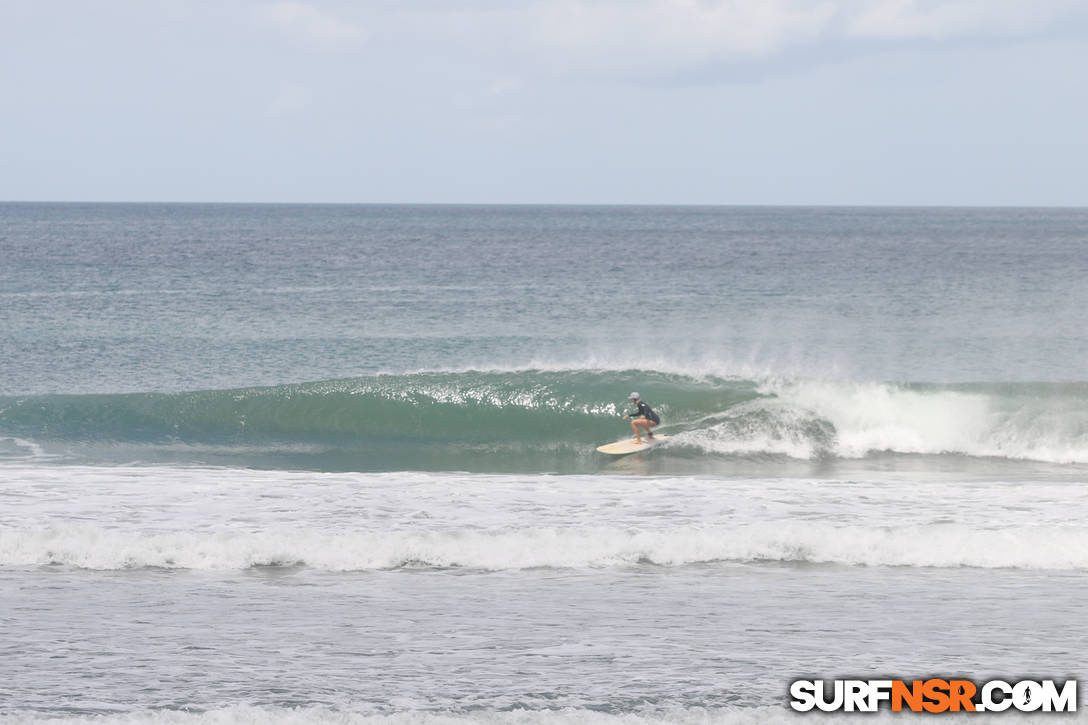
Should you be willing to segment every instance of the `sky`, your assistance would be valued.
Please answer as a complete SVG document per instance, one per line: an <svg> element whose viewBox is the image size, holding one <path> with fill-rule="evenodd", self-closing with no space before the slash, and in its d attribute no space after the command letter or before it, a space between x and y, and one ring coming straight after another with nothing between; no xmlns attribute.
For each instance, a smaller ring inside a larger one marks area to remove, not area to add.
<svg viewBox="0 0 1088 725"><path fill-rule="evenodd" d="M273 202L1085 206L1088 200L1088 2L1073 0L314 0L0 0L0 200Z"/></svg>

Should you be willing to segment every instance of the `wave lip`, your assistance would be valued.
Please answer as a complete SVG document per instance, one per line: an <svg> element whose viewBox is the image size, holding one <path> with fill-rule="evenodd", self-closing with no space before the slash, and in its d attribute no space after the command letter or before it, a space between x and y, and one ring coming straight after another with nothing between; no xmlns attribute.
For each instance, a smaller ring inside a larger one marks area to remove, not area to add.
<svg viewBox="0 0 1088 725"><path fill-rule="evenodd" d="M581 528L546 527L487 530L345 532L331 533L309 530L136 533L89 526L64 526L38 530L0 528L0 567L23 568L54 565L96 570L151 568L210 570L239 570L261 566L301 566L330 571L388 570L406 568L462 568L490 571L548 568L580 569L651 565L670 567L721 562L785 562L872 566L1003 568L1070 570L1088 569L1088 526L1017 526L982 530L962 524L935 524L895 527L837 526L814 522L790 521L728 526L680 526L667 529L639 530L611 527Z"/></svg>

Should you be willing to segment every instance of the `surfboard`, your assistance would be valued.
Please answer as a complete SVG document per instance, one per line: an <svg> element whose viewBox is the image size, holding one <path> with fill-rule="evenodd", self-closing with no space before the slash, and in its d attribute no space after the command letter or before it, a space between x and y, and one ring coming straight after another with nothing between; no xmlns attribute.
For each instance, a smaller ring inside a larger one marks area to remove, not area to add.
<svg viewBox="0 0 1088 725"><path fill-rule="evenodd" d="M646 450L655 446L668 438L665 434L656 433L653 439L647 439L644 435L642 443L637 443L635 438L630 438L613 443L600 446L595 449L599 452L611 455L624 455Z"/></svg>

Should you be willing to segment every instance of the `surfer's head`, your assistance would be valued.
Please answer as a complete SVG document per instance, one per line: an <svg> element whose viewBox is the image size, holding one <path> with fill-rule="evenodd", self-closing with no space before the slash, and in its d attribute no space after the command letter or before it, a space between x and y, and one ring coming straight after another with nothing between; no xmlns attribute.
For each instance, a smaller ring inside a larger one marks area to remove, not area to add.
<svg viewBox="0 0 1088 725"><path fill-rule="evenodd" d="M640 400L640 398L639 393L635 392L632 392L629 396L630 401L631 400L636 401Z"/></svg>

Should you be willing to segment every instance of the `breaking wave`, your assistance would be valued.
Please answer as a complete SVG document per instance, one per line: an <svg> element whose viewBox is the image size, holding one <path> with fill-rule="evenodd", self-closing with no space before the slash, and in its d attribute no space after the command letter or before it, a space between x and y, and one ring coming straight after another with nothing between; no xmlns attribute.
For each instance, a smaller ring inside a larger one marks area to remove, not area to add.
<svg viewBox="0 0 1088 725"><path fill-rule="evenodd" d="M984 457L1068 464L1088 463L1088 383L1023 383L947 385L837 382L802 379L757 379L683 375L633 370L524 370L402 374L276 386L191 392L0 397L0 456L43 455L42 450L110 450L137 460L178 460L236 464L377 470L438 469L486 470L500 461L524 460L526 470L583 470L594 465L593 447L626 435L626 424L620 420L629 390L636 389L660 412L674 440L654 454L660 457L777 457L795 459L859 458L882 453Z"/></svg>

